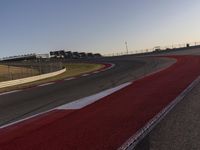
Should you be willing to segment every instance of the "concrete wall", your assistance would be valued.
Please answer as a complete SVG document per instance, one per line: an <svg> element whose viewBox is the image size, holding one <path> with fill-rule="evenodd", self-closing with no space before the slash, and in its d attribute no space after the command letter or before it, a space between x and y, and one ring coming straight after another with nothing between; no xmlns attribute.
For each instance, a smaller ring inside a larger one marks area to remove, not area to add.
<svg viewBox="0 0 200 150"><path fill-rule="evenodd" d="M62 69L62 70L50 73L39 75L31 77L24 78L15 80L8 81L2 82L0 82L0 88L3 88L13 86L19 85L32 82L40 80L45 79L56 76L65 72L66 71L66 67L65 69Z"/></svg>

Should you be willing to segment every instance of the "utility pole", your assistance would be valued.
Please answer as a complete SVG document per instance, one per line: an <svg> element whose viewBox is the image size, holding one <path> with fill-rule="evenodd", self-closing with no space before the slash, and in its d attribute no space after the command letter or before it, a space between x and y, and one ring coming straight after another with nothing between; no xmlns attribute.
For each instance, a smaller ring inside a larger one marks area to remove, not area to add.
<svg viewBox="0 0 200 150"><path fill-rule="evenodd" d="M128 54L128 45L127 41L125 41L126 50L127 56Z"/></svg>

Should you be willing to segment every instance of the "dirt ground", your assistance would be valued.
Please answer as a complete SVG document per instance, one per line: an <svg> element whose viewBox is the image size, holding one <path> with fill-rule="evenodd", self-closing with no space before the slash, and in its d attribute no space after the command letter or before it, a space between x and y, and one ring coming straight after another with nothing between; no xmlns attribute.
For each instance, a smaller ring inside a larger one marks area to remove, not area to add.
<svg viewBox="0 0 200 150"><path fill-rule="evenodd" d="M38 71L34 69L22 67L8 66L4 65L0 65L0 82L3 81L11 80L16 79L27 77L37 75L38 73Z"/></svg>

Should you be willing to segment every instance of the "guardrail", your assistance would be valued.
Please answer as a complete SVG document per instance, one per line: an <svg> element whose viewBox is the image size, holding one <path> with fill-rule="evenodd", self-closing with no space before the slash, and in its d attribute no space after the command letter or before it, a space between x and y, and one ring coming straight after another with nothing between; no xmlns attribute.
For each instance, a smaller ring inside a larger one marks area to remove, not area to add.
<svg viewBox="0 0 200 150"><path fill-rule="evenodd" d="M7 87L19 85L32 82L40 80L45 79L56 76L65 72L66 70L66 68L63 69L55 72L49 73L44 74L30 77L20 79L8 81L2 82L0 82L0 90L1 88L5 88Z"/></svg>
<svg viewBox="0 0 200 150"><path fill-rule="evenodd" d="M8 81L13 80L29 77L40 75L57 71L62 69L63 67L63 63L59 61L50 61L34 60L36 61L30 60L32 61L14 61L4 62L0 62L0 82Z"/></svg>

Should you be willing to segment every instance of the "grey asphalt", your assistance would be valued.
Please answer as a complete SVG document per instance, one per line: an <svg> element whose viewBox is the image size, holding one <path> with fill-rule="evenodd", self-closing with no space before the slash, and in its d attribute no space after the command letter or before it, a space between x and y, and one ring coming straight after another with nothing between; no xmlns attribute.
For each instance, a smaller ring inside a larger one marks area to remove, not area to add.
<svg viewBox="0 0 200 150"><path fill-rule="evenodd" d="M50 109L75 100L97 93L101 91L109 88L114 87L123 83L134 80L144 75L162 67L168 65L174 61L166 59L160 58L143 57L137 58L134 56L121 56L123 57L104 58L92 60L87 60L90 62L110 62L115 64L116 66L111 69L97 74L93 74L89 76L79 78L74 80L58 82L58 83L41 87L37 87L18 92L0 96L0 125L4 125L18 120Z"/></svg>

